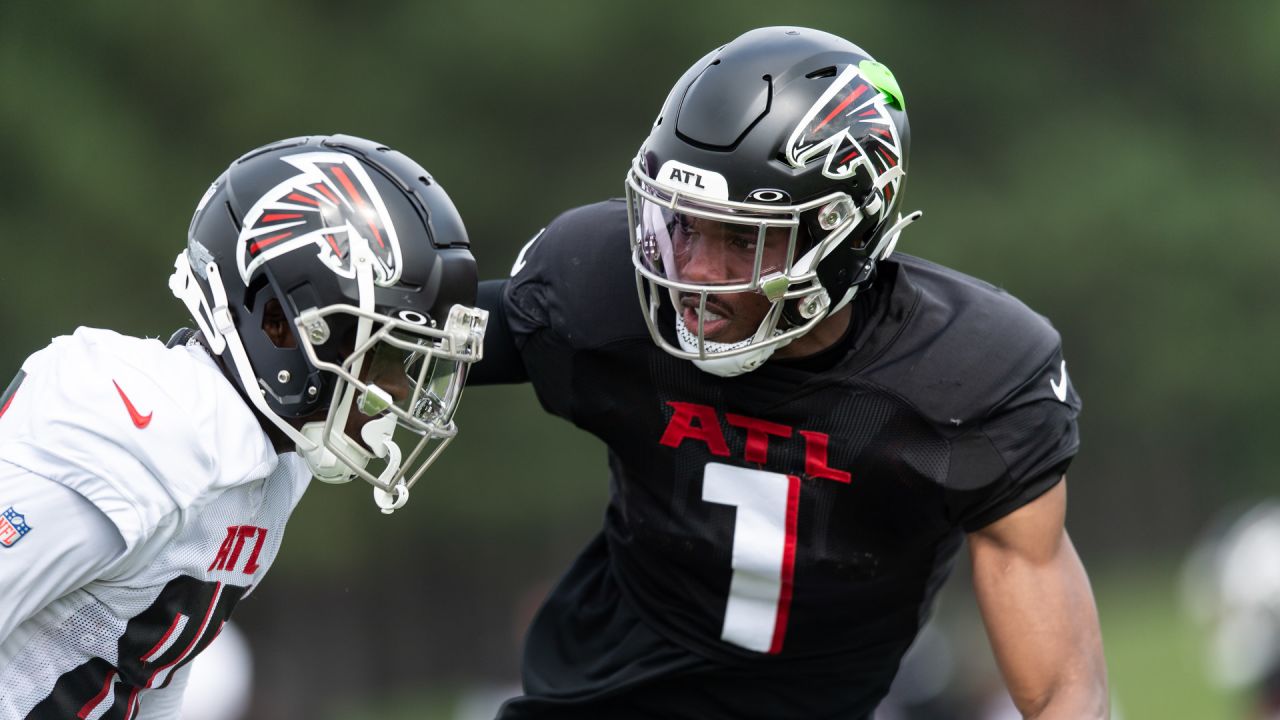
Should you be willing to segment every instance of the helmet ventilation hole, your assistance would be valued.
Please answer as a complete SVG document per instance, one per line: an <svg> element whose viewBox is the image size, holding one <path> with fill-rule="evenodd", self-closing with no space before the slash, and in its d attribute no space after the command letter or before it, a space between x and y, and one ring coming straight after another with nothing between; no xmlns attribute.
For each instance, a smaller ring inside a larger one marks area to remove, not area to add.
<svg viewBox="0 0 1280 720"><path fill-rule="evenodd" d="M835 76L837 71L835 66L829 66L808 73L805 77L809 79L829 78Z"/></svg>

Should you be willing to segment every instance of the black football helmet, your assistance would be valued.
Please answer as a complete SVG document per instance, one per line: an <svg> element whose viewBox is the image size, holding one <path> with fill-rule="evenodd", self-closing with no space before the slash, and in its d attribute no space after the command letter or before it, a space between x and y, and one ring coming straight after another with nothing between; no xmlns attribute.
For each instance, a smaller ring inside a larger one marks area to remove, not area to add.
<svg viewBox="0 0 1280 720"><path fill-rule="evenodd" d="M890 254L902 229L921 214L898 215L906 173L910 135L903 96L891 72L850 41L820 31L794 27L771 27L752 30L700 59L675 83L626 179L633 260L641 302L653 339L666 350L719 375L735 375L758 367L778 348L802 335L848 302L874 275L875 263ZM720 343L706 339L709 296L744 292L761 292L772 305L755 333L740 342ZM681 272L682 256L698 234L728 239L714 279ZM659 326L663 294L676 306L696 307L697 327L690 327L677 311L674 344Z"/></svg>
<svg viewBox="0 0 1280 720"><path fill-rule="evenodd" d="M234 384L262 415L294 441L318 480L343 483L358 476L375 486L375 499L386 512L404 505L409 490L457 432L453 421L469 364L480 359L487 312L475 308L477 270L462 220L443 188L415 161L385 146L355 136L337 135L288 139L253 150L232 163L201 198L189 227L187 250L178 255L169 288L186 305L213 353L222 359ZM263 328L269 301L277 299L295 340L278 346ZM353 438L346 431L352 411L371 418ZM398 428L412 438L407 453L392 438Z"/></svg>

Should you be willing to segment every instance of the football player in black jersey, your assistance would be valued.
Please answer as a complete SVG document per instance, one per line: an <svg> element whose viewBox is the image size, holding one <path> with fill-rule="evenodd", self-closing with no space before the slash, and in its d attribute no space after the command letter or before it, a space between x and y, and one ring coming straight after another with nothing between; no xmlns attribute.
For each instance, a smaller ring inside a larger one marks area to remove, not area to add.
<svg viewBox="0 0 1280 720"><path fill-rule="evenodd" d="M626 197L564 212L523 249L508 280L482 284L480 304L493 315L473 383L532 382L543 406L606 442L612 491L603 529L563 577L532 623L524 655L524 696L506 703L500 718L870 718L967 535L979 603L996 656L1018 707L1027 717L1083 719L1108 715L1106 676L1096 610L1085 571L1064 530L1065 470L1078 448L1078 398L1067 377L1058 335L1046 320L1006 293L982 281L913 257L891 254L903 228L920 215L900 212L910 139L903 95L890 71L852 43L821 31L776 26L748 32L696 62L674 86L626 177Z"/></svg>

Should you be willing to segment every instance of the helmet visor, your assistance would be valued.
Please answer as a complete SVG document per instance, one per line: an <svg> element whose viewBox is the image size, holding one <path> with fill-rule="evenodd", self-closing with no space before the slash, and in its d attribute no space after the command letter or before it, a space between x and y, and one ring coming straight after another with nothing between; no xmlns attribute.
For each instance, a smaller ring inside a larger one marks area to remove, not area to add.
<svg viewBox="0 0 1280 720"><path fill-rule="evenodd" d="M459 404L469 365L476 360L475 348L460 347L454 336L458 325L466 325L466 319L450 317L450 325L445 332L395 321L388 322L375 330L367 341L356 349L342 365L344 379L356 388L358 395L356 409L365 416L376 417L388 412L395 414L401 427L417 435L451 435L453 416ZM357 359L361 357L359 376L355 380Z"/></svg>
<svg viewBox="0 0 1280 720"><path fill-rule="evenodd" d="M454 359L448 359L431 352L408 353L404 359L404 369L412 391L404 408L410 417L429 426L447 427L452 424L453 416L459 404L468 369L469 363Z"/></svg>
<svg viewBox="0 0 1280 720"><path fill-rule="evenodd" d="M692 285L757 285L760 278L775 273L788 273L796 251L796 226L775 224L757 219L728 220L724 211L702 213L685 205L673 209L646 199L640 199L638 225L639 256L646 269L658 276L674 282Z"/></svg>
<svg viewBox="0 0 1280 720"><path fill-rule="evenodd" d="M355 474L386 491L398 484L411 487L457 432L453 417L460 403L469 365L480 358L487 312L458 305L452 307L443 329L389 315L363 311L349 305L335 305L301 312L297 320L310 361L319 369L335 373L338 377L322 436L325 447ZM317 356L309 331L319 331L328 315L356 316L361 325L353 351L340 363L326 362ZM406 441L398 444L390 440L397 430Z"/></svg>

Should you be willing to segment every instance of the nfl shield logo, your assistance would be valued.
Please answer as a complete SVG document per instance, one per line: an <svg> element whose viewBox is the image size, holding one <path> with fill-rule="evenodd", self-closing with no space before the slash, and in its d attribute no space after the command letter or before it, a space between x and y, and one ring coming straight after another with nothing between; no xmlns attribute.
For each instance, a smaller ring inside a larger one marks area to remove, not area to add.
<svg viewBox="0 0 1280 720"><path fill-rule="evenodd" d="M29 532L31 528L26 522L24 516L18 512L12 506L0 514L0 546L11 547Z"/></svg>

